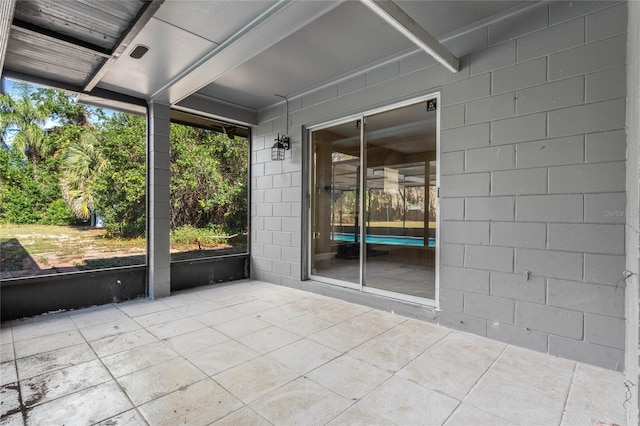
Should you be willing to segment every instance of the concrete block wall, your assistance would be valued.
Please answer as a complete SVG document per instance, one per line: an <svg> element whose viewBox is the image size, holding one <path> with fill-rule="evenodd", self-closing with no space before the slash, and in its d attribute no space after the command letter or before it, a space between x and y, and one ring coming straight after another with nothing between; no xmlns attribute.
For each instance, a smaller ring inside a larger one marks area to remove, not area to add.
<svg viewBox="0 0 640 426"><path fill-rule="evenodd" d="M461 59L462 70L454 75L420 52L343 79L290 100L289 124L285 120L283 103L261 110L252 145L252 277L279 283L295 283L301 279L302 210L302 172L302 126L314 124L434 92L441 92L441 264L440 275L441 303L438 320L441 324L544 352L619 370L624 366L624 287L617 285L625 265L625 159L626 33L627 3L605 2L552 2L518 16L495 22L443 43ZM288 124L293 146L284 162L271 162L269 150L278 132L284 132Z"/></svg>
<svg viewBox="0 0 640 426"><path fill-rule="evenodd" d="M628 89L627 110L627 191L626 196L627 202L625 219L626 257L626 268L633 274L626 281L626 298L625 305L626 331L625 335L626 339L625 375L628 384L627 402L627 423L631 425L640 423L639 411L640 395L638 388L640 381L640 355L639 341L640 317L639 300L640 296L638 276L640 269L640 2L630 2L628 6L627 82Z"/></svg>

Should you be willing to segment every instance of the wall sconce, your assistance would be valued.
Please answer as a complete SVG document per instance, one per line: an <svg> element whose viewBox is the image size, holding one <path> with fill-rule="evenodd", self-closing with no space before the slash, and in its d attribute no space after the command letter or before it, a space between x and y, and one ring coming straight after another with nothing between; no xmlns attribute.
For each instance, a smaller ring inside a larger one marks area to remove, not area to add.
<svg viewBox="0 0 640 426"><path fill-rule="evenodd" d="M290 142L289 137L285 134L281 136L278 132L278 137L275 139L276 143L272 146L271 151L271 159L274 160L283 161L285 158L285 151L290 149ZM273 95L285 100L286 106L286 128L288 134L289 120L289 111L288 98L282 95L275 94Z"/></svg>
<svg viewBox="0 0 640 426"><path fill-rule="evenodd" d="M275 139L276 143L272 146L271 151L271 160L277 160L281 161L285 159L285 151L290 149L289 137L285 135L280 136L278 133L278 137Z"/></svg>

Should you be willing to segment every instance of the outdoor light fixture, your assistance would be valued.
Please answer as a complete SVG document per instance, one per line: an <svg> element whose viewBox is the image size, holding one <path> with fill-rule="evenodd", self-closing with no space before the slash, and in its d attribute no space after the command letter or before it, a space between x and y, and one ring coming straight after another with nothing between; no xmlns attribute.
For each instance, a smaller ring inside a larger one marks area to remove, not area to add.
<svg viewBox="0 0 640 426"><path fill-rule="evenodd" d="M271 159L281 161L285 159L285 151L290 149L290 142L289 138L286 133L281 136L278 132L278 137L275 139L276 143L272 146L271 151ZM276 94L273 95L284 99L286 103L286 129L288 134L289 116L289 111L288 100L285 96Z"/></svg>
<svg viewBox="0 0 640 426"><path fill-rule="evenodd" d="M271 151L271 160L277 160L281 161L285 159L285 151L290 149L289 137L285 135L280 136L278 133L278 137L275 139L276 143L272 146Z"/></svg>
<svg viewBox="0 0 640 426"><path fill-rule="evenodd" d="M397 5L392 0L360 0L362 4L366 6L382 19L415 44L426 52L452 72L456 74L459 70L459 60L452 54L430 34Z"/></svg>

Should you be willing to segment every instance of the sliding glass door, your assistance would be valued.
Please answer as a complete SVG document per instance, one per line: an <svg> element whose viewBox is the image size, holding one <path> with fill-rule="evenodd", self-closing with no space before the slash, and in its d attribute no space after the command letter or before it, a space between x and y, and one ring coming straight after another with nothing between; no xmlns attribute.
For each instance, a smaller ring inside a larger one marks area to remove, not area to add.
<svg viewBox="0 0 640 426"><path fill-rule="evenodd" d="M437 97L424 101L363 115L358 118L312 131L310 272L313 278L403 299L436 300L438 184L437 157Z"/></svg>
<svg viewBox="0 0 640 426"><path fill-rule="evenodd" d="M361 120L354 120L312 132L312 163L311 254L311 274L360 286L360 251L359 244L361 217L360 211L361 129Z"/></svg>

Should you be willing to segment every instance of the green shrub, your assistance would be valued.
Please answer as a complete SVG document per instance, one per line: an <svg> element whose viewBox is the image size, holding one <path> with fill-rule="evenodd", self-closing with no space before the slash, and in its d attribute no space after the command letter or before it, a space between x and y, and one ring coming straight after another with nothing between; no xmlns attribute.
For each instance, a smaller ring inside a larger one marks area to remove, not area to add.
<svg viewBox="0 0 640 426"><path fill-rule="evenodd" d="M50 203L47 207L39 223L50 225L71 225L76 223L76 219L74 214L69 208L64 200L59 199Z"/></svg>

